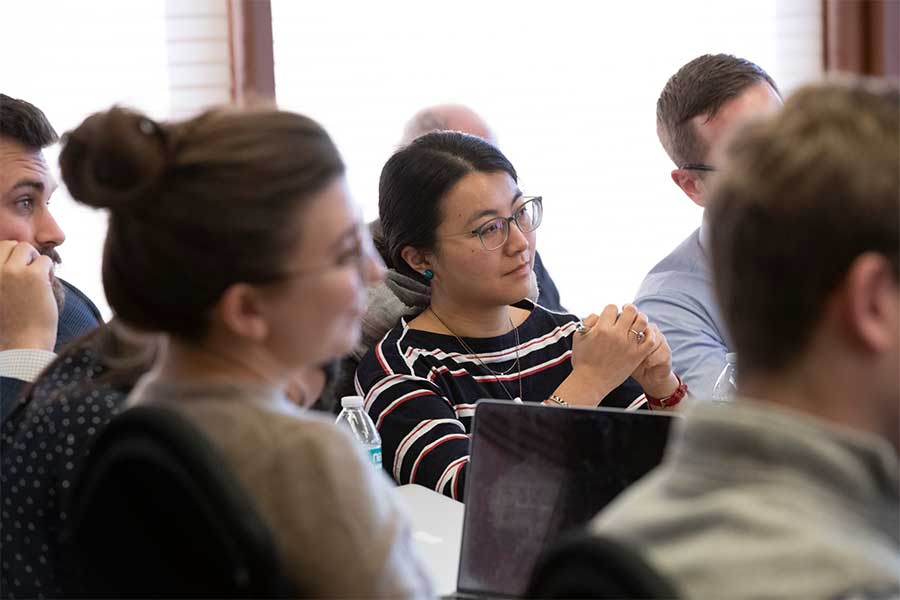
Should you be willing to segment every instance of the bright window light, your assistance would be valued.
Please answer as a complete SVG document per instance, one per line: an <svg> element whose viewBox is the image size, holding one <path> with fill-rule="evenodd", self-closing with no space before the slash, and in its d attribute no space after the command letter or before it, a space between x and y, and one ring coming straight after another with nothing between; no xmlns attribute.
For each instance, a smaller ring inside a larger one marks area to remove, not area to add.
<svg viewBox="0 0 900 600"><path fill-rule="evenodd" d="M0 80L3 94L27 100L43 110L60 135L76 126L88 115L117 103L141 109L156 118L165 118L169 111L165 15L166 4L157 0L95 0L72 2L57 0L30 0L4 3L1 13L5 26L0 41ZM106 230L106 213L74 203L60 180L60 187L52 198L51 210L68 237L58 251L64 260L58 274L75 284L97 304L106 318L110 316L100 278L102 246ZM58 144L44 152L48 163L54 167L58 181Z"/></svg>
<svg viewBox="0 0 900 600"><path fill-rule="evenodd" d="M405 121L422 106L455 101L470 105L487 119L520 175L525 193L545 196L545 220L538 232L538 248L561 292L563 304L576 313L600 312L605 304L630 302L647 271L699 225L702 212L670 181L671 164L655 136L655 102L665 82L682 64L703 53L728 52L754 61L770 72L785 92L821 73L819 0L700 0L617 2L458 0L452 3L272 0L276 82L279 106L315 117L333 135L347 161L349 183L368 220L377 217L377 183L381 168L398 143Z"/></svg>

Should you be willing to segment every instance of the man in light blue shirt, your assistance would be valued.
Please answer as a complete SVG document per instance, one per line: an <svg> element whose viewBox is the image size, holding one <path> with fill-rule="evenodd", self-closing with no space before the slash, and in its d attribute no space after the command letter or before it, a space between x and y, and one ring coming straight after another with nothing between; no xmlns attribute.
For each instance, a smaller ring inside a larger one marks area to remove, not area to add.
<svg viewBox="0 0 900 600"><path fill-rule="evenodd" d="M684 65L666 84L657 102L657 130L661 143L677 168L671 172L672 181L698 206L705 207L708 199L710 179L716 169L714 155L725 139L740 124L778 109L782 102L776 84L766 72L752 62L729 55L703 55ZM731 347L730 338L713 293L707 227L702 225L649 272L639 289L635 303L663 332L672 350L673 368L683 378L693 396L707 398L711 396L716 380L726 364L726 355Z"/></svg>

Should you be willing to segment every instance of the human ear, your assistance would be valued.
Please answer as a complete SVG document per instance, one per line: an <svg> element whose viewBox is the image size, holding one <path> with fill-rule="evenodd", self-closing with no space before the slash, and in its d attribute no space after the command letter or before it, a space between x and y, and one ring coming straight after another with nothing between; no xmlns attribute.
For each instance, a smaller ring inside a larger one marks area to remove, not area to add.
<svg viewBox="0 0 900 600"><path fill-rule="evenodd" d="M697 206L706 207L705 192L705 187L703 181L696 173L681 169L676 169L671 172L671 177L673 181Z"/></svg>
<svg viewBox="0 0 900 600"><path fill-rule="evenodd" d="M269 333L269 324L266 318L262 298L256 289L247 284L239 283L228 287L217 302L214 312L216 316L227 330L240 337L255 341L263 341Z"/></svg>
<svg viewBox="0 0 900 600"><path fill-rule="evenodd" d="M875 353L881 353L889 350L896 341L898 327L900 327L900 290L891 263L881 255L870 252L861 255L855 259L848 270L840 293L844 298L846 324L851 335L869 351Z"/></svg>
<svg viewBox="0 0 900 600"><path fill-rule="evenodd" d="M433 269L433 264L430 253L428 253L410 246L406 246L401 251L401 258L406 262L409 267L418 273L422 274L427 270Z"/></svg>

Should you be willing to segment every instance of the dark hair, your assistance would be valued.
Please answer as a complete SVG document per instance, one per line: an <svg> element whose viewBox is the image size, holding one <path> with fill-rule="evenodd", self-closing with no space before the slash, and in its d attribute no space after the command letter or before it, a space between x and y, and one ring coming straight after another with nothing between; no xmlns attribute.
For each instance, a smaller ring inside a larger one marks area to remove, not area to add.
<svg viewBox="0 0 900 600"><path fill-rule="evenodd" d="M301 115L271 109L248 111L218 109L181 123L160 124L129 110L115 108L91 116L66 138L60 160L63 179L75 200L93 206L111 209L103 261L103 282L110 305L122 320L139 330L167 332L179 337L195 339L205 334L208 312L228 286L240 282L264 284L283 278L284 259L297 242L297 209L345 170L341 159L329 136L317 123Z"/></svg>
<svg viewBox="0 0 900 600"><path fill-rule="evenodd" d="M341 359L334 359L320 366L325 378L325 380L322 391L311 407L312 409L336 414L341 410L340 398L338 386L341 372ZM355 390L344 395L356 395Z"/></svg>
<svg viewBox="0 0 900 600"><path fill-rule="evenodd" d="M401 255L402 250L407 246L425 250L434 248L436 244L435 232L442 220L441 200L467 174L475 172L492 173L505 171L514 181L518 180L514 167L498 148L478 137L457 132L441 131L424 135L397 151L386 163L381 174L379 186L379 212L381 227L380 250L389 266L420 281L427 281L408 265Z"/></svg>
<svg viewBox="0 0 900 600"><path fill-rule="evenodd" d="M4 94L0 94L0 138L10 138L21 144L31 151L37 151L57 141L57 134L42 111L33 105L23 100L12 98Z"/></svg>
<svg viewBox="0 0 900 600"><path fill-rule="evenodd" d="M742 375L773 372L786 367L805 350L820 318L827 295L840 283L854 259L864 252L877 252L890 260L900 280L900 224L900 95L896 86L875 88L872 81L855 80L812 85L794 93L776 116L743 129L728 148L725 168L715 185L708 211L716 292L740 359Z"/></svg>
<svg viewBox="0 0 900 600"><path fill-rule="evenodd" d="M750 61L726 54L700 56L684 65L668 80L657 102L657 130L658 136L668 155L678 167L686 164L703 162L708 150L703 140L698 135L690 119L705 114L711 120L725 103L739 96L750 87L765 82L776 92L780 94L774 80L761 68Z"/></svg>

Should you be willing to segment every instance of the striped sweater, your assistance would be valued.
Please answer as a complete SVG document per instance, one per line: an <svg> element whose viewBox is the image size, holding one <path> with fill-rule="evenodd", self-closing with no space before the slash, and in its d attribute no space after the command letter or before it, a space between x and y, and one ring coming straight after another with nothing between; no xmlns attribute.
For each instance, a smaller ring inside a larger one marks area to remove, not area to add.
<svg viewBox="0 0 900 600"><path fill-rule="evenodd" d="M515 331L493 338L464 338L465 343L479 356L471 355L454 336L411 329L406 318L387 333L364 357L356 371L356 389L365 399L365 405L381 436L384 467L399 484L416 483L462 501L469 454L469 438L476 401L485 398L511 399L520 395L525 402L542 402L552 394L571 372L572 336L579 318L570 314L555 313L526 301L517 306L531 310L531 314L518 328L519 343L517 348ZM628 379L604 398L601 405L625 408L641 406L643 400L642 389L633 379ZM498 376L486 369L481 362L497 373L507 373Z"/></svg>

